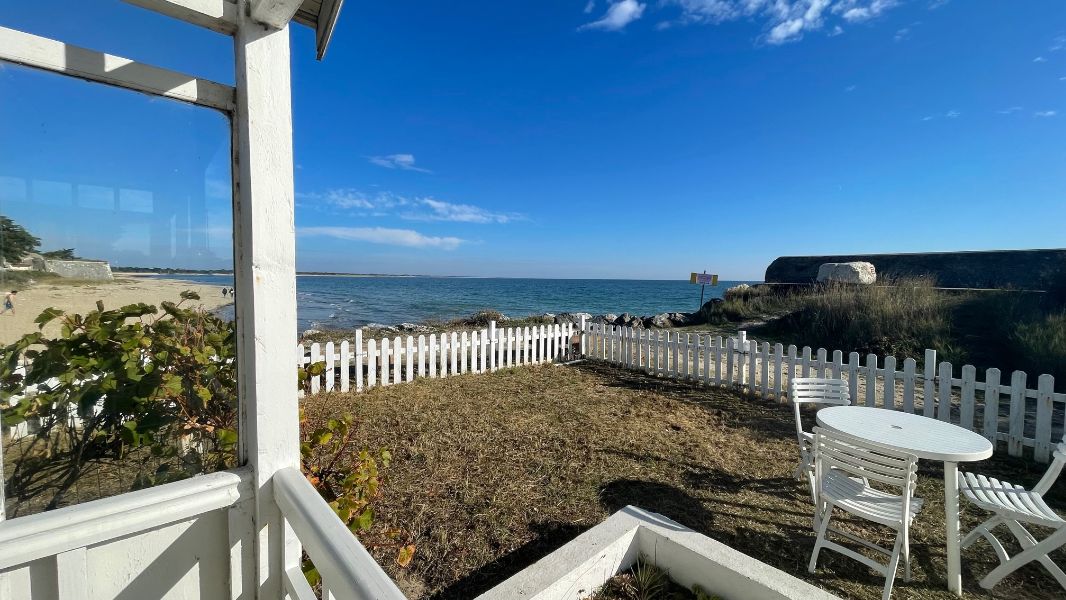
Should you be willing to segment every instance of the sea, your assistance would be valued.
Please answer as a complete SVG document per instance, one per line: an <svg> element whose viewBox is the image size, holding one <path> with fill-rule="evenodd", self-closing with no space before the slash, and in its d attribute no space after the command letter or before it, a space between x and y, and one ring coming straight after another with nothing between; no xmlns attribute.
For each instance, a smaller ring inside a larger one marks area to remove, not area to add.
<svg viewBox="0 0 1066 600"><path fill-rule="evenodd" d="M652 315L664 312L692 312L699 307L701 287L682 280L550 279L447 277L370 277L299 275L297 279L297 306L299 331L310 329L352 329L373 324L391 325L464 317L484 309L496 310L511 318L548 313L577 312ZM232 275L159 275L168 278L222 286L233 286ZM741 283L757 283L752 281L719 281L719 285L705 287L704 301L722 296L724 290ZM232 306L227 313L222 316L232 317Z"/></svg>

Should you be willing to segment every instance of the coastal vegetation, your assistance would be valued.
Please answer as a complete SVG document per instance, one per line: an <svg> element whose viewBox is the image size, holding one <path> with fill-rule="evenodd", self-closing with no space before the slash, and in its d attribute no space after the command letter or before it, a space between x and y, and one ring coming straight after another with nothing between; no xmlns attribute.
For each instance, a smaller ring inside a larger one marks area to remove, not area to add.
<svg viewBox="0 0 1066 600"><path fill-rule="evenodd" d="M1006 371L1020 369L1032 374L1050 373L1066 383L1066 297L1056 291L1044 292L948 290L938 288L928 279L905 279L874 285L831 284L808 286L759 285L727 294L723 301L714 305L709 322L746 328L752 336L762 340L852 352L911 357L921 361L927 348L938 351L938 360L973 364L979 368L996 367Z"/></svg>

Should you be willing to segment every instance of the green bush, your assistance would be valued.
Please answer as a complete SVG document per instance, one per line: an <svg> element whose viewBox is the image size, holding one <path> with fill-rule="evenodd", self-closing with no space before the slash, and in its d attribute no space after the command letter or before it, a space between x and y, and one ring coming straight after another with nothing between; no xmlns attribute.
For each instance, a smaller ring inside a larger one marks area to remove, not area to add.
<svg viewBox="0 0 1066 600"><path fill-rule="evenodd" d="M98 458L121 458L128 447L149 446L157 456L180 456L184 468L181 473L159 472L160 478L169 479L232 466L237 438L235 333L233 323L218 318L200 308L185 308L184 302L200 299L194 292L182 292L180 302L162 302L163 316L157 316L157 306L138 303L107 311L101 301L94 312L67 315L55 308L46 309L35 320L40 329L57 318L62 323L58 337L49 338L39 331L29 334L0 350L0 402L6 406L13 395L25 395L16 405L4 410L3 421L8 426L37 418L41 424L38 436L53 444L64 470L62 490L68 488L78 478L86 461ZM74 415L82 421L76 428L70 425Z"/></svg>
<svg viewBox="0 0 1066 600"><path fill-rule="evenodd" d="M1011 342L1017 355L1020 364L1028 365L1025 369L1031 374L1051 374L1059 381L1066 381L1066 310L1048 315L1041 320L1018 324L1011 338Z"/></svg>

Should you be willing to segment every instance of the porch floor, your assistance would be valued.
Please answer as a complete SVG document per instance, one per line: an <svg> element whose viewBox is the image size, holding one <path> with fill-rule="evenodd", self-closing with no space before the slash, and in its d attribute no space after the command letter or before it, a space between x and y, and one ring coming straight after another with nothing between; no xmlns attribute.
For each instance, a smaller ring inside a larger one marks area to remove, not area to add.
<svg viewBox="0 0 1066 600"><path fill-rule="evenodd" d="M790 477L797 459L791 408L785 404L753 399L737 392L654 378L593 363L523 368L378 388L364 394L322 394L304 399L305 413L311 422L348 411L359 419L356 448L389 448L395 457L387 472L378 519L414 533L417 553L407 569L393 563L389 551L378 551L378 558L411 599L469 599L506 579L629 503L657 512L843 597L879 598L884 580L848 558L824 552L815 576L805 570L815 538L810 528L812 510L806 486ZM914 578L909 584L898 578L894 598L954 598L945 589L943 486L939 465L923 463L918 493L927 504L916 521L911 543ZM1041 567L1028 566L999 584L995 597L1054 598L1063 592ZM971 468L1031 487L1046 466L1003 454ZM963 553L965 597L992 597L975 584L996 562L988 544L980 542ZM850 525L881 543L891 543L890 533L857 522ZM973 527L982 516L964 504L963 531ZM1058 485L1048 499L1053 507L1066 510L1066 495Z"/></svg>

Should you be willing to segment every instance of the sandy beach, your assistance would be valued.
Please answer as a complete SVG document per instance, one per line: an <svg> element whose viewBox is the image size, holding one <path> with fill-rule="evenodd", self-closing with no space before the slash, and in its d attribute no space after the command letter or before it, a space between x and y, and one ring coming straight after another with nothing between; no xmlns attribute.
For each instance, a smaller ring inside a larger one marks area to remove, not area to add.
<svg viewBox="0 0 1066 600"><path fill-rule="evenodd" d="M180 293L185 290L198 292L201 298L200 304L211 310L230 303L230 299L221 295L222 286L207 285L199 283L149 277L120 277L112 282L88 283L41 283L20 289L16 299L15 314L8 312L0 315L0 345L11 343L23 335L37 330L34 320L45 308L54 307L69 313L84 313L95 309L97 300L102 300L108 309L140 302L157 305L164 300L178 301ZM43 329L47 335L56 336L59 331L59 322L53 322Z"/></svg>

